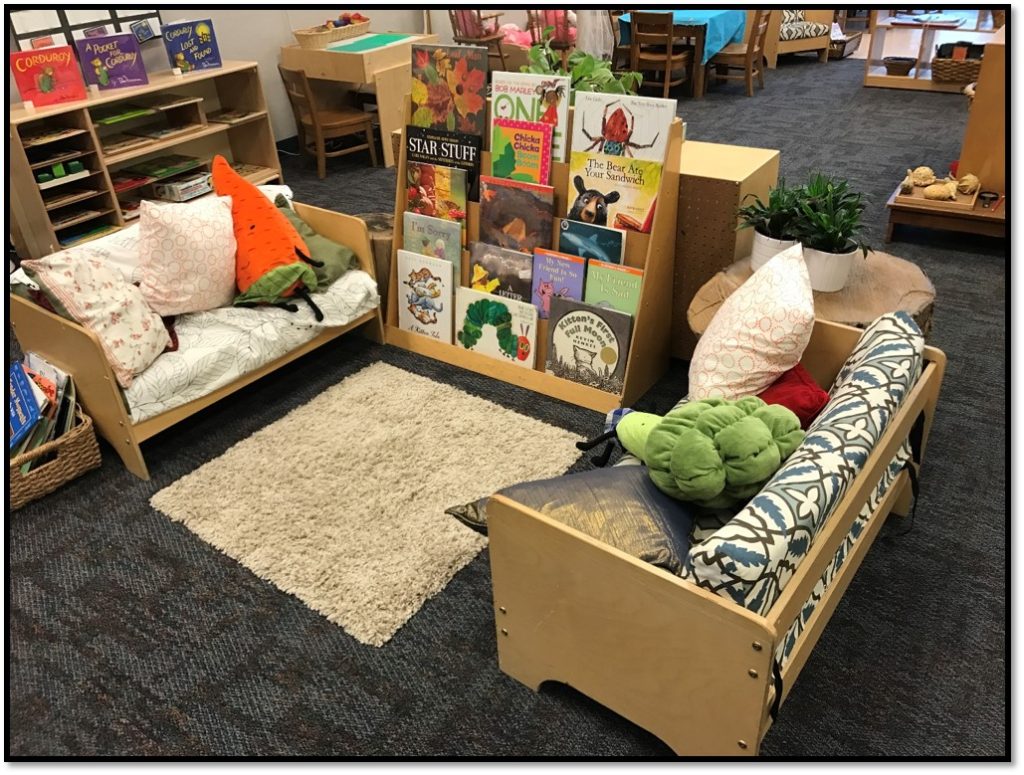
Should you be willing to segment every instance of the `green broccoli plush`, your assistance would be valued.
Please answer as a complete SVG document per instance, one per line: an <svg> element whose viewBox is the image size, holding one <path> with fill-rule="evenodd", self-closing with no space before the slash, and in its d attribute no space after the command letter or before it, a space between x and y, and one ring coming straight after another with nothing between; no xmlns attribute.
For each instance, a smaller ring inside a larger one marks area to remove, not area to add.
<svg viewBox="0 0 1024 775"><path fill-rule="evenodd" d="M766 404L756 396L736 400L706 399L687 403L662 416L634 411L624 416L615 428L615 433L625 449L645 462L654 485L670 496L711 508L730 508L754 496L803 440L805 435L795 414L785 407Z"/></svg>

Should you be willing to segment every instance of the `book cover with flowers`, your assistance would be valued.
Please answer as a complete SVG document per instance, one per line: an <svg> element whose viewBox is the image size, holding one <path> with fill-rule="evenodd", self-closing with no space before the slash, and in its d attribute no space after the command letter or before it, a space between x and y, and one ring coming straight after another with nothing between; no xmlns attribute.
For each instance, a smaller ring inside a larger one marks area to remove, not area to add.
<svg viewBox="0 0 1024 775"><path fill-rule="evenodd" d="M550 176L552 140L552 126L548 124L510 119L497 118L492 121L492 175L498 177L537 183L548 185Z"/></svg>
<svg viewBox="0 0 1024 775"><path fill-rule="evenodd" d="M30 101L37 107L70 101L83 100L86 96L86 88L71 46L59 46L48 48L12 53L9 56L10 65L18 91L23 101Z"/></svg>
<svg viewBox="0 0 1024 775"><path fill-rule="evenodd" d="M406 200L406 211L460 223L462 233L462 241L465 245L466 233L467 185L466 172L463 170L419 162L407 163Z"/></svg>
<svg viewBox="0 0 1024 775"><path fill-rule="evenodd" d="M482 136L485 130L488 53L486 47L447 45L413 45L412 50L412 79L411 88L412 110L411 122L413 126L452 131L466 132Z"/></svg>

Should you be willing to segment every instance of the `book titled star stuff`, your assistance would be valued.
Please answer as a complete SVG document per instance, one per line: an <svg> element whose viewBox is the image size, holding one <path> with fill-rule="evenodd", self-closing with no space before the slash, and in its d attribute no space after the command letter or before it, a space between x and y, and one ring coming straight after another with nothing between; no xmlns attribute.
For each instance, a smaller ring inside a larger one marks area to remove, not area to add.
<svg viewBox="0 0 1024 775"><path fill-rule="evenodd" d="M406 129L406 154L407 162L425 162L430 164L465 170L468 190L467 195L470 201L478 201L479 195L480 155L483 137L471 133L452 131L408 125Z"/></svg>

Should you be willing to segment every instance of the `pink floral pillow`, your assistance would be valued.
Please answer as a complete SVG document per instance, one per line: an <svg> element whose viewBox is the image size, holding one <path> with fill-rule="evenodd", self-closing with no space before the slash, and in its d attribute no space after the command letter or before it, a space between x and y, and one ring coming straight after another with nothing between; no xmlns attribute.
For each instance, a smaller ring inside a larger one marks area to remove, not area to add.
<svg viewBox="0 0 1024 775"><path fill-rule="evenodd" d="M140 218L141 290L152 309L163 316L182 314L230 306L235 295L235 265L236 243L233 230L230 197L211 196L189 203L160 204L142 201Z"/></svg>
<svg viewBox="0 0 1024 775"><path fill-rule="evenodd" d="M797 244L773 257L759 269L722 304L698 342L691 361L689 376L689 398L694 399L717 397L731 399L757 394L798 363L809 341L814 323L814 308L812 291L801 245Z"/></svg>
<svg viewBox="0 0 1024 775"><path fill-rule="evenodd" d="M120 385L127 388L135 375L145 370L170 343L170 338L159 316L149 308L139 288L125 281L117 270L104 265L102 261L81 251L62 251L40 259L21 262L22 266L32 279L58 299L74 320L95 333Z"/></svg>

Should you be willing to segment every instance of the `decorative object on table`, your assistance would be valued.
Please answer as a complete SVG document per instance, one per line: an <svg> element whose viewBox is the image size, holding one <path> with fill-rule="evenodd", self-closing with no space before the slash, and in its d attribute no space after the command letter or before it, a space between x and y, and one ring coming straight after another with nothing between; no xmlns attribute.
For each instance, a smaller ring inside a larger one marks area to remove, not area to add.
<svg viewBox="0 0 1024 775"><path fill-rule="evenodd" d="M412 110L410 122L414 126L471 133L482 136L486 128L486 95L488 70L487 49L477 46L447 46L418 44L412 46L412 83L411 88Z"/></svg>
<svg viewBox="0 0 1024 775"><path fill-rule="evenodd" d="M530 253L536 248L550 248L552 244L553 228L554 188L547 186L481 175L481 199L479 211L479 239L490 244Z"/></svg>
<svg viewBox="0 0 1024 775"><path fill-rule="evenodd" d="M161 29L171 68L179 68L182 73L211 68L217 68L222 66L220 54L212 21L209 19L174 22L162 25Z"/></svg>
<svg viewBox="0 0 1024 775"><path fill-rule="evenodd" d="M540 248L534 251L533 262L532 301L538 309L540 319L546 319L550 317L551 302L556 298L582 301L583 297L586 268L586 260L578 256Z"/></svg>
<svg viewBox="0 0 1024 775"><path fill-rule="evenodd" d="M148 84L148 79L140 51L139 44L134 35L127 33L80 39L75 41L86 84L95 84L102 90L137 86Z"/></svg>
<svg viewBox="0 0 1024 775"><path fill-rule="evenodd" d="M845 179L834 178L818 173L812 177L803 190L800 203L801 214L798 229L812 289L818 291L838 291L845 285L855 255L859 252L866 256L869 248L860 237L863 228L862 217L866 205L862 194L853 190Z"/></svg>
<svg viewBox="0 0 1024 775"><path fill-rule="evenodd" d="M1000 195L996 192L990 191L980 191L977 196L978 200L981 201L983 208L987 209L991 207L993 203L1000 199Z"/></svg>
<svg viewBox="0 0 1024 775"><path fill-rule="evenodd" d="M554 50L546 37L544 42L531 46L528 53L529 63L521 72L543 75L568 76L571 82L571 90L569 94L570 104L582 93L597 92L623 95L636 93L644 77L638 72L614 72L609 61L597 58L577 48L568 55L568 69L563 67L560 53Z"/></svg>
<svg viewBox="0 0 1024 775"><path fill-rule="evenodd" d="M463 242L466 238L467 187L467 174L464 170L421 162L412 162L407 164L407 197L406 211L452 221L460 224Z"/></svg>
<svg viewBox="0 0 1024 775"><path fill-rule="evenodd" d="M402 287L398 313L399 327L448 344L452 344L452 333L454 289L458 284L454 281L453 264L449 261L399 249L397 253L398 269L398 280Z"/></svg>
<svg viewBox="0 0 1024 775"><path fill-rule="evenodd" d="M912 170L908 169L905 178L899 183L899 193L906 195L912 194L914 188L913 175Z"/></svg>
<svg viewBox="0 0 1024 775"><path fill-rule="evenodd" d="M609 308L596 306L565 298L556 297L551 300L545 368L546 373L612 393L621 393L628 359L633 320L631 315Z"/></svg>
<svg viewBox="0 0 1024 775"><path fill-rule="evenodd" d="M917 59L913 57L895 56L883 57L883 63L887 75L894 76L907 76L916 64Z"/></svg>
<svg viewBox="0 0 1024 775"><path fill-rule="evenodd" d="M456 287L456 340L462 347L530 369L535 365L538 309L530 303L498 296L464 287Z"/></svg>
<svg viewBox="0 0 1024 775"><path fill-rule="evenodd" d="M920 166L908 172L914 186L922 187L930 185L935 182L936 178L932 168L925 166Z"/></svg>
<svg viewBox="0 0 1024 775"><path fill-rule="evenodd" d="M980 181L978 177L971 173L967 173L959 178L957 185L958 192L964 194L972 194L980 188Z"/></svg>
<svg viewBox="0 0 1024 775"><path fill-rule="evenodd" d="M947 178L942 181L939 181L924 188L923 193L925 199L936 201L950 201L955 200L958 192L958 184L956 180L951 178Z"/></svg>
<svg viewBox="0 0 1024 775"><path fill-rule="evenodd" d="M19 93L23 102L31 102L36 108L59 103L86 99L86 89L72 46L58 46L49 48L11 53L9 57L10 67Z"/></svg>
<svg viewBox="0 0 1024 775"><path fill-rule="evenodd" d="M480 156L483 138L479 135L466 132L421 127L410 124L406 126L406 163L421 162L464 170L466 174L467 197L469 201L479 201Z"/></svg>
<svg viewBox="0 0 1024 775"><path fill-rule="evenodd" d="M571 151L566 200L568 207L566 218L572 220L646 233L650 233L656 206L663 166L661 162L638 159L629 159L597 153Z"/></svg>
<svg viewBox="0 0 1024 775"><path fill-rule="evenodd" d="M547 123L522 121L500 118L492 120L491 159L491 173L495 177L548 185L551 171L551 146L552 126Z"/></svg>
<svg viewBox="0 0 1024 775"><path fill-rule="evenodd" d="M800 199L803 188L787 186L784 179L779 179L778 183L769 190L766 202L754 193L748 194L743 200L753 197L753 201L740 207L736 212L741 222L739 228L752 228L754 232L751 255L751 266L755 271L775 255L797 244L798 223L802 215L800 208Z"/></svg>
<svg viewBox="0 0 1024 775"><path fill-rule="evenodd" d="M357 12L355 13L346 12L340 14L337 19L327 19L324 24L313 27L296 30L292 33L300 47L306 49L324 49L331 43L355 37L369 32L370 24L370 19Z"/></svg>
<svg viewBox="0 0 1024 775"><path fill-rule="evenodd" d="M560 220L558 246L559 251L587 259L594 259L615 264L621 264L625 251L626 231L564 218Z"/></svg>
<svg viewBox="0 0 1024 775"><path fill-rule="evenodd" d="M471 244L470 285L474 290L490 293L520 301L530 301L533 281L533 258L530 254L481 242L475 242Z"/></svg>
<svg viewBox="0 0 1024 775"><path fill-rule="evenodd" d="M636 159L664 162L668 141L669 127L676 116L677 102L673 99L582 92L576 95L571 146L574 152L583 152Z"/></svg>
<svg viewBox="0 0 1024 775"><path fill-rule="evenodd" d="M403 249L424 255L449 260L454 266L454 276L461 279L462 237L462 225L457 222L405 211L403 215Z"/></svg>
<svg viewBox="0 0 1024 775"><path fill-rule="evenodd" d="M568 110L570 99L570 78L564 76L497 71L492 74L491 93L491 117L492 129L495 119L508 119L544 123L552 126L552 161L565 162L568 143Z"/></svg>
<svg viewBox="0 0 1024 775"><path fill-rule="evenodd" d="M635 315L639 305L643 276L643 269L591 259L587 263L587 271L584 301L595 306L612 308L630 315Z"/></svg>

